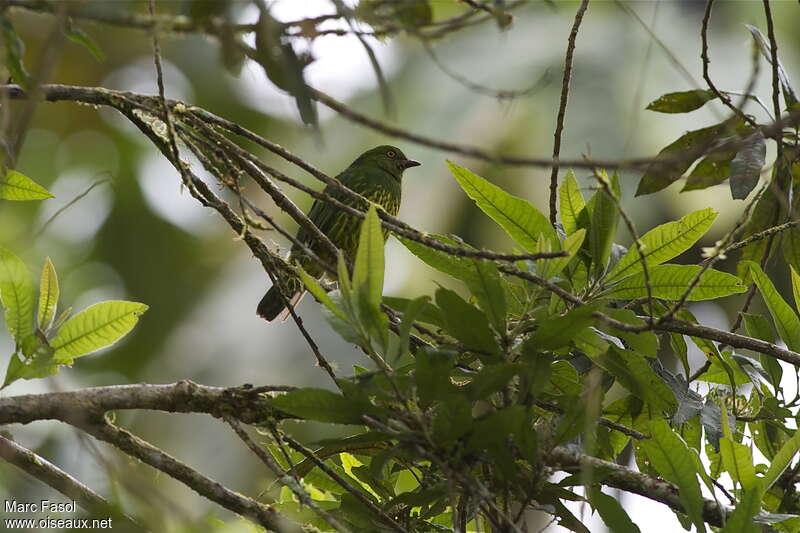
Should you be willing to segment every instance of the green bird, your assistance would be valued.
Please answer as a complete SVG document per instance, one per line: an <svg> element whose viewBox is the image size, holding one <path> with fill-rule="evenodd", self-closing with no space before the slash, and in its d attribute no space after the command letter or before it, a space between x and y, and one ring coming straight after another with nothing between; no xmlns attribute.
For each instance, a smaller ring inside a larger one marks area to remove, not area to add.
<svg viewBox="0 0 800 533"><path fill-rule="evenodd" d="M401 199L401 184L404 171L421 163L407 158L399 149L393 146L383 145L369 150L361 155L345 170L336 177L348 189L358 193L368 200L381 206L385 211L394 216L398 213ZM315 200L308 214L309 219L351 260L355 258L362 220L344 212L327 202ZM296 276L287 276L286 279L278 279L261 300L256 313L269 322L280 316L284 321L288 315L282 292L286 300L295 306L305 292L302 281ZM331 265L335 265L338 259L302 226L297 233L297 240L321 259ZM323 277L324 269L296 244L291 249L289 262L298 265L315 278ZM337 188L327 185L323 192L339 201L365 212L368 206L350 198ZM384 240L389 236L384 228Z"/></svg>

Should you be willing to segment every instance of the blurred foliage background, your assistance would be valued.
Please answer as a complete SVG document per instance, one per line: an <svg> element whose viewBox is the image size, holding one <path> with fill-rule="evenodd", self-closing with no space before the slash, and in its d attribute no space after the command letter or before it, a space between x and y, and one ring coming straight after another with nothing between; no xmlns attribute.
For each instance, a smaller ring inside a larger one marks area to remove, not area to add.
<svg viewBox="0 0 800 533"><path fill-rule="evenodd" d="M0 242L22 256L35 274L49 255L60 273L64 301L78 309L101 299L129 299L151 306L134 332L114 349L85 358L53 379L16 382L1 394L19 394L99 385L188 379L210 385L287 384L329 386L294 324L266 324L255 315L255 306L269 282L263 270L226 226L181 189L180 178L137 129L109 110L64 103L39 105L15 167L54 192L55 200L0 204ZM551 153L565 49L577 2L530 0L513 10L514 24L504 29L491 20L430 42L439 66L416 37L404 35L382 40L369 39L388 79L396 110L387 117L367 55L355 36L326 35L295 42L316 59L306 70L307 81L363 113L431 137L478 145L490 151L547 157ZM167 94L239 123L284 146L334 176L366 148L391 142L425 165L406 174L400 218L423 231L457 234L472 245L509 251L508 238L485 219L457 187L444 162L448 157L547 211L548 168L494 166L390 138L342 119L321 105L318 131L301 124L293 99L274 87L257 64L248 61L237 77L222 67L218 42L199 35L161 35ZM689 115L659 115L643 109L662 93L702 87L699 34L704 2L687 1L592 2L578 37L562 157L617 158L652 155L685 131L716 123L727 114L716 101ZM41 423L11 428L14 437L105 494L113 493L158 531L237 531L248 526L169 479L85 440L65 425ZM256 458L216 421L202 416L137 412L120 414L123 425L235 490L257 494L270 483ZM157 90L148 32L77 20L104 54L100 61L80 45L64 40L49 82L94 86L153 94ZM727 0L715 7L710 29L711 74L721 90L744 90L752 68L752 40L743 23L764 27L761 2ZM680 183L654 195L632 200L639 174L622 173L624 205L641 231L708 205L722 212L703 245L710 245L741 213L745 202L732 201L726 185L679 195ZM387 250L386 294L411 297L432 292L441 278L391 238ZM364 362L362 354L339 338L322 319L316 302L307 297L299 308L306 325L340 369ZM800 73L800 10L795 2L776 2L773 7L781 57L790 75ZM39 62L55 18L17 9L8 13L26 46L24 59L29 66ZM52 495L39 483L0 463L0 497L33 500ZM333 12L327 0L276 0L269 3L276 19L287 21ZM498 98L476 92L453 78L452 73L496 90L538 88L517 98ZM713 302L692 308L702 322L724 327L728 310ZM433 0L434 21L464 12L464 2ZM258 11L244 0L230 5L237 22L255 22ZM268 163L315 187L320 184L272 155L263 154ZM147 13L146 2L114 0L110 9ZM157 1L158 13L188 13L185 1ZM768 101L770 78L763 64L755 90ZM44 221L95 183L95 187L46 227ZM271 214L279 211L258 190L249 192ZM312 200L296 190L288 193L305 210ZM0 354L13 352L9 337L0 334ZM300 436L319 436L309 424L296 428ZM746 110L766 122L762 109L751 104ZM631 238L620 224L619 242L628 245ZM341 28L344 22L328 21L319 28ZM671 513L663 511L668 528L677 525ZM283 249L284 239L267 234Z"/></svg>

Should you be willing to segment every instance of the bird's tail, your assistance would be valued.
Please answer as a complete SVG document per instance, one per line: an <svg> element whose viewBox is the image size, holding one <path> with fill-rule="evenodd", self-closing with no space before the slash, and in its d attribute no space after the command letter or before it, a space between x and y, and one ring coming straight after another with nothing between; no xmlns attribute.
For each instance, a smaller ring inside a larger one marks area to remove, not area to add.
<svg viewBox="0 0 800 533"><path fill-rule="evenodd" d="M281 321L285 321L290 314L284 303L284 300L277 285L273 285L263 297L257 307L257 314L264 319L270 322L279 317ZM288 300L293 307L297 305L304 295L306 291L302 290L291 295Z"/></svg>

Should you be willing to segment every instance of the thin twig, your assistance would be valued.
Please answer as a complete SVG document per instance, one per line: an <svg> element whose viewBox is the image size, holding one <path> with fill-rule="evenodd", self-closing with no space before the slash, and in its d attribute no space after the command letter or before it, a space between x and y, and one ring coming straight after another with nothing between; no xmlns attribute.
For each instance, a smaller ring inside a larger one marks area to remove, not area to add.
<svg viewBox="0 0 800 533"><path fill-rule="evenodd" d="M39 236L43 234L49 225L59 216L73 205L88 195L95 187L111 181L110 178L104 178L93 182L83 191L69 201L50 216L34 234L30 240L35 241Z"/></svg>
<svg viewBox="0 0 800 533"><path fill-rule="evenodd" d="M227 417L224 419L237 435L247 446L267 467L276 477L278 483L290 489L299 500L301 504L310 508L333 528L342 533L349 533L350 529L340 523L337 519L325 510L320 508L299 482L282 469L278 463L260 446L256 443L252 439L236 420Z"/></svg>
<svg viewBox="0 0 800 533"><path fill-rule="evenodd" d="M558 161L560 154L562 136L569 92L569 87L571 78L573 57L578 33L584 15L588 7L589 0L582 0L574 18L573 25L568 38L568 42L564 64L564 71L556 127L554 134L554 143L552 157L554 161L551 172L550 181L549 214L551 224L555 227L557 219L558 177L559 165Z"/></svg>

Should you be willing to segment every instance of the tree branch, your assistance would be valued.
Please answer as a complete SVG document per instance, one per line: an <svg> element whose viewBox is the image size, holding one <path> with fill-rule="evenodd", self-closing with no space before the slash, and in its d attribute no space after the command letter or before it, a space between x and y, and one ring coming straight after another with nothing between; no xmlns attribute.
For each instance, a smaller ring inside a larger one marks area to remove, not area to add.
<svg viewBox="0 0 800 533"><path fill-rule="evenodd" d="M132 526L139 530L148 531L148 529L123 513L115 506L111 504L101 496L72 476L37 454L13 441L0 435L0 457L11 464L71 499L75 501L86 511L113 518L117 523L122 522Z"/></svg>

